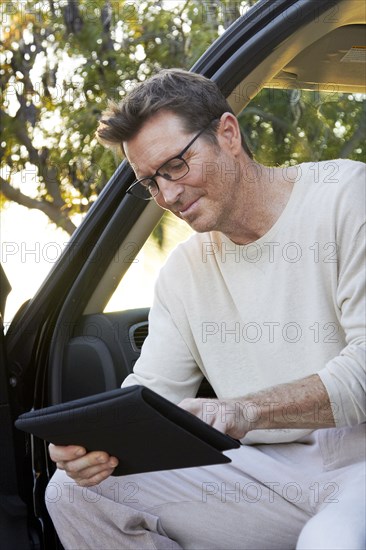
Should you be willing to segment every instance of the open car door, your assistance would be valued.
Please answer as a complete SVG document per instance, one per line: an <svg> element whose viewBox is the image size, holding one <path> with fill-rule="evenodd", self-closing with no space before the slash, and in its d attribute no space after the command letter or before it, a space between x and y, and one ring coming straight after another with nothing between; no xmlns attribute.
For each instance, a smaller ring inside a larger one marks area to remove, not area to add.
<svg viewBox="0 0 366 550"><path fill-rule="evenodd" d="M28 529L28 519L27 506L21 496L21 489L17 474L16 462L18 455L16 451L16 439L18 435L14 430L13 421L14 416L9 401L9 386L10 382L5 346L4 332L6 328L3 323L6 300L11 288L3 267L0 264L0 383L0 504L0 539L2 548L9 550L40 548L39 541L36 531L32 531L34 535L32 542L29 536Z"/></svg>
<svg viewBox="0 0 366 550"><path fill-rule="evenodd" d="M153 202L145 203L125 193L135 178L132 169L123 161L105 187L37 293L16 315L4 337L1 333L1 459L0 543L6 550L34 548L53 550L60 547L44 504L46 488L54 467L50 462L44 442L15 431L12 424L18 415L32 408L38 408L117 387L133 367L148 329L148 307L116 312L105 312L106 306L119 283L125 276L133 259L160 220L162 212ZM263 87L270 86L274 88L320 90L331 81L330 69L335 66L334 86L339 78L344 79L341 90L364 92L365 65L361 63L344 64L344 52L359 44L359 39L365 32L365 10L363 0L261 0L222 35L197 62L192 70L216 81L237 115ZM9 284L3 278L1 306Z"/></svg>

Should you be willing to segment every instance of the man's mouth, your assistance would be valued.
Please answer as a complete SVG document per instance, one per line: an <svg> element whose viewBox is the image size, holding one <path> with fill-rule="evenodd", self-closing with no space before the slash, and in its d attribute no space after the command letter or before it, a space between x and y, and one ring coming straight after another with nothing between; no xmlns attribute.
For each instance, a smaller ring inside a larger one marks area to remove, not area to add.
<svg viewBox="0 0 366 550"><path fill-rule="evenodd" d="M189 216L189 215L195 211L198 205L200 198L199 198L186 204L185 206L179 209L179 214L183 217Z"/></svg>

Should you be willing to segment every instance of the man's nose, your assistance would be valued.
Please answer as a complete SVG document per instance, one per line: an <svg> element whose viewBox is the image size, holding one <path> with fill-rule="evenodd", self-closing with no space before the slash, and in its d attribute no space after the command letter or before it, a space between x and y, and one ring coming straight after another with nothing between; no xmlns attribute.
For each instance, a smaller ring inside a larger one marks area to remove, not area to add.
<svg viewBox="0 0 366 550"><path fill-rule="evenodd" d="M172 205L176 203L183 192L184 188L183 184L179 181L166 180L165 178L158 178L158 183L160 194L167 205Z"/></svg>

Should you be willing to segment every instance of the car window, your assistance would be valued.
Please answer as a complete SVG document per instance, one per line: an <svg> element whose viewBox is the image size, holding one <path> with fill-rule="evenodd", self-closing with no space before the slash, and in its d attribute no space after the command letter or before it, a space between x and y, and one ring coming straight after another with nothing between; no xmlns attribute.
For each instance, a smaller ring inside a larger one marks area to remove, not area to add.
<svg viewBox="0 0 366 550"><path fill-rule="evenodd" d="M179 243L185 241L193 234L193 230L184 222L167 211L163 216L162 219L141 249L139 249L138 244L133 242L129 243L131 260L131 265L127 272L111 297L104 311L108 312L139 307L147 307L152 305L155 283L160 270L171 252Z"/></svg>
<svg viewBox="0 0 366 550"><path fill-rule="evenodd" d="M281 166L339 158L347 158L364 161L365 155L364 139L365 133L364 117L366 101L366 95L359 93L345 93L333 86L328 86L328 91L294 89L269 86L259 93L242 112L238 117L245 135L257 161L270 166L277 165Z"/></svg>
<svg viewBox="0 0 366 550"><path fill-rule="evenodd" d="M12 288L6 302L4 320L5 330L9 325L12 319L23 303L32 298L62 253L70 238L69 234L49 222L48 218L41 211L29 209L14 202L7 202L1 208L1 237L0 260Z"/></svg>
<svg viewBox="0 0 366 550"><path fill-rule="evenodd" d="M342 157L363 160L365 152L359 129L362 124L366 96L359 93L343 93L333 88L326 91L291 89L268 86L256 95L238 117L244 134L256 160L267 166L289 166L304 162L314 162ZM140 251L136 243L129 243L131 256L131 266L110 299L104 311L108 312L152 305L154 286L160 269L165 262L170 252L181 242L187 239L193 232L186 223L169 213L165 213L160 223Z"/></svg>

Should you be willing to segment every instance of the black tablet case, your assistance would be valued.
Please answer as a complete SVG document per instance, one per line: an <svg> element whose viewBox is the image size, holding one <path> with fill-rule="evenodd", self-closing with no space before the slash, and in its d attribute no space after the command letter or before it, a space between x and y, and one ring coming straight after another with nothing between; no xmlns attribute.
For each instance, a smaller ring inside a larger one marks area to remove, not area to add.
<svg viewBox="0 0 366 550"><path fill-rule="evenodd" d="M183 468L231 462L221 451L240 447L240 442L220 432L195 416L172 403L146 387L135 385L24 413L15 422L16 427L47 441L59 445L80 445L91 451L95 450L104 451L119 459L119 464L112 475L123 475L162 470Z"/></svg>

